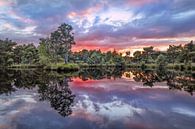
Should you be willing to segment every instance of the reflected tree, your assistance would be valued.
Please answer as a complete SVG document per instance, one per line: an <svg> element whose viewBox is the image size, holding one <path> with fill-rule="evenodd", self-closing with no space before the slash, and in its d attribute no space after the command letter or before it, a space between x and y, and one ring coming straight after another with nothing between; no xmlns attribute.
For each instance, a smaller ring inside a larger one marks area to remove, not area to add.
<svg viewBox="0 0 195 129"><path fill-rule="evenodd" d="M106 78L108 79L115 78L113 79L117 78L121 78L124 71L123 69L119 68L112 68L106 67L108 68L97 68L91 69L93 68L88 68L80 70L79 75L78 73L79 79L80 77L83 81L90 80L98 80Z"/></svg>
<svg viewBox="0 0 195 129"><path fill-rule="evenodd" d="M13 84L14 76L13 72L11 71L8 72L8 71L1 69L0 72L0 94L4 94L8 95L15 91L16 91L16 89Z"/></svg>
<svg viewBox="0 0 195 129"><path fill-rule="evenodd" d="M150 86L150 87L154 86L154 83L159 82L166 82L169 87L170 90L176 89L183 90L189 92L192 96L195 89L195 81L193 77L192 78L192 74L189 70L189 72L185 71L186 72L178 71L173 71L163 70L151 71L133 70L131 71L134 76L133 79L137 82L142 82L144 86Z"/></svg>
<svg viewBox="0 0 195 129"><path fill-rule="evenodd" d="M150 70L146 71L138 71L140 70L136 71L137 70L133 71L132 72L134 76L133 79L137 82L143 82L143 85L146 86L150 86L150 87L154 86L155 81L156 82L159 82L160 80L158 75L153 71L148 71Z"/></svg>
<svg viewBox="0 0 195 129"><path fill-rule="evenodd" d="M40 87L38 91L40 95L40 100L42 101L46 100L50 102L52 108L53 108L58 111L58 113L62 115L63 116L68 116L72 114L72 108L75 96L72 92L70 88L69 87L68 83L70 80L70 78L65 77L64 79L60 81L56 80L50 80L49 83L41 86Z"/></svg>

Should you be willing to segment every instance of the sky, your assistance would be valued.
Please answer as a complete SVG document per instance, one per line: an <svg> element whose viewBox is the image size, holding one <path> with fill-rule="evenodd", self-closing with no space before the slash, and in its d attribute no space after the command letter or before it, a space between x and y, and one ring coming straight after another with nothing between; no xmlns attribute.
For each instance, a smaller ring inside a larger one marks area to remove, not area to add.
<svg viewBox="0 0 195 129"><path fill-rule="evenodd" d="M73 48L74 51L78 51L82 49L101 49L102 51L106 51L115 49L121 52L128 51L128 50L133 51L139 50L143 47L152 45L159 50L165 50L169 44L175 45L187 43L195 39L195 0L0 0L0 39L8 38L23 44L26 43L33 43L38 44L40 38L48 37L51 32L55 30L60 24L65 23L72 25L74 29L74 35L76 44Z"/></svg>

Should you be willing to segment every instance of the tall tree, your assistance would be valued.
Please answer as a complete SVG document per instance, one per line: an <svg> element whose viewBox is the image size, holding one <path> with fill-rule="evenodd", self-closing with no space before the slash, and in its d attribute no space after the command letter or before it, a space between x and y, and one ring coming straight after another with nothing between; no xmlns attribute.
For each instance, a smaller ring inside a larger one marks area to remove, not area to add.
<svg viewBox="0 0 195 129"><path fill-rule="evenodd" d="M72 26L65 23L60 26L59 26L57 30L52 33L51 34L48 41L49 49L53 54L54 58L57 58L58 54L59 55L64 57L64 63L68 63L69 53L70 55L72 45L75 44L73 33L73 29Z"/></svg>

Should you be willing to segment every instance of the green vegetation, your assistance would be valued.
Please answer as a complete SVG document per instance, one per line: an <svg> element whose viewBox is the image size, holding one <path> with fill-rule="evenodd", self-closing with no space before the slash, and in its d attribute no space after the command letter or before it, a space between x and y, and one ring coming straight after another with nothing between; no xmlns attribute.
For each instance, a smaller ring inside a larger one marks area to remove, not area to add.
<svg viewBox="0 0 195 129"><path fill-rule="evenodd" d="M74 38L72 31L73 29L70 25L66 24L61 24L63 25L59 26L57 30L51 33L49 37L40 39L40 42L38 47L36 47L32 44L24 45L18 45L17 43L7 39L5 40L0 40L0 63L1 67L16 68L44 68L59 69L63 70L68 69L72 70L73 69L79 69L78 65L72 64L70 64L69 57L70 54L71 56L71 47L74 43L75 45ZM63 64L59 63L61 62L65 62Z"/></svg>
<svg viewBox="0 0 195 129"><path fill-rule="evenodd" d="M44 68L44 69L49 70L57 70L61 71L66 70L79 70L79 65L71 63L66 64L62 63L56 63L58 64L54 64L46 65Z"/></svg>
<svg viewBox="0 0 195 129"><path fill-rule="evenodd" d="M72 62L80 64L82 66L89 66L93 67L98 66L121 66L125 65L125 60L123 56L122 58L122 55L117 53L115 50L113 52L109 51L105 53L103 53L99 50L91 50L89 51L85 49L79 52L76 52L72 53L70 60Z"/></svg>
<svg viewBox="0 0 195 129"><path fill-rule="evenodd" d="M135 56L131 58L130 61L131 66L145 68L150 68L154 69L155 68L160 69L165 68L183 70L194 70L195 64L194 65L195 59L195 43L194 45L192 40L191 42L182 46L183 45L176 46L171 44L167 50L168 51L155 51L152 46L150 47L143 48L143 51L136 51L133 55Z"/></svg>
<svg viewBox="0 0 195 129"><path fill-rule="evenodd" d="M72 34L73 28L67 24L63 24L58 27L56 31L52 32L49 36L45 38L41 38L38 47L36 47L32 44L24 45L20 45L8 39L0 40L0 67L17 68L41 68L49 70L77 70L81 67L130 67L146 69L155 69L162 70L166 68L180 70L195 70L195 45L192 40L189 44L174 46L176 45L170 45L167 51L156 51L152 46L143 48L143 51L137 51L133 53L133 57L130 56L131 52L129 51L126 52L126 56L123 56L115 50L114 51L102 52L99 50L88 50L84 49L78 52L72 52L71 49L75 43L73 33Z"/></svg>

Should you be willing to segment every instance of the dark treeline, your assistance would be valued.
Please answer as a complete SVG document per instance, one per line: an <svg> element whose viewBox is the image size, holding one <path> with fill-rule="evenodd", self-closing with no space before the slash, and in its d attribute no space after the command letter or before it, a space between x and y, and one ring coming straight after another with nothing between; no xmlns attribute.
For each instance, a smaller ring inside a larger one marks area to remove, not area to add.
<svg viewBox="0 0 195 129"><path fill-rule="evenodd" d="M178 64L182 63L186 65L191 65L194 61L195 63L195 45L192 40L191 42L184 45L170 45L167 51L155 51L153 47L147 47L143 48L143 51L137 51L133 53L133 58L132 56L129 63L134 62L132 63L147 64L155 64L161 67L162 66L164 66L168 64Z"/></svg>
<svg viewBox="0 0 195 129"><path fill-rule="evenodd" d="M122 56L122 53L118 53L114 50L115 51L102 52L99 50L88 50L84 49L78 52L72 52L71 49L75 42L74 40L73 29L70 25L66 24L62 24L62 25L58 27L56 31L52 32L48 37L40 39L38 47L36 47L32 44L24 45L20 45L8 39L0 40L0 66L7 66L24 64L31 65L44 65L60 63L74 63L82 65L102 65L117 66L132 65L144 67L145 64L153 64L159 67L163 67L169 64L175 65L176 64L183 64L186 66L192 65L195 61L194 56L195 58L195 45L192 41L184 45L170 45L167 51L156 51L152 46L143 48L143 51L137 51L133 53L133 56L130 56L131 52L130 51L126 52L126 56Z"/></svg>

